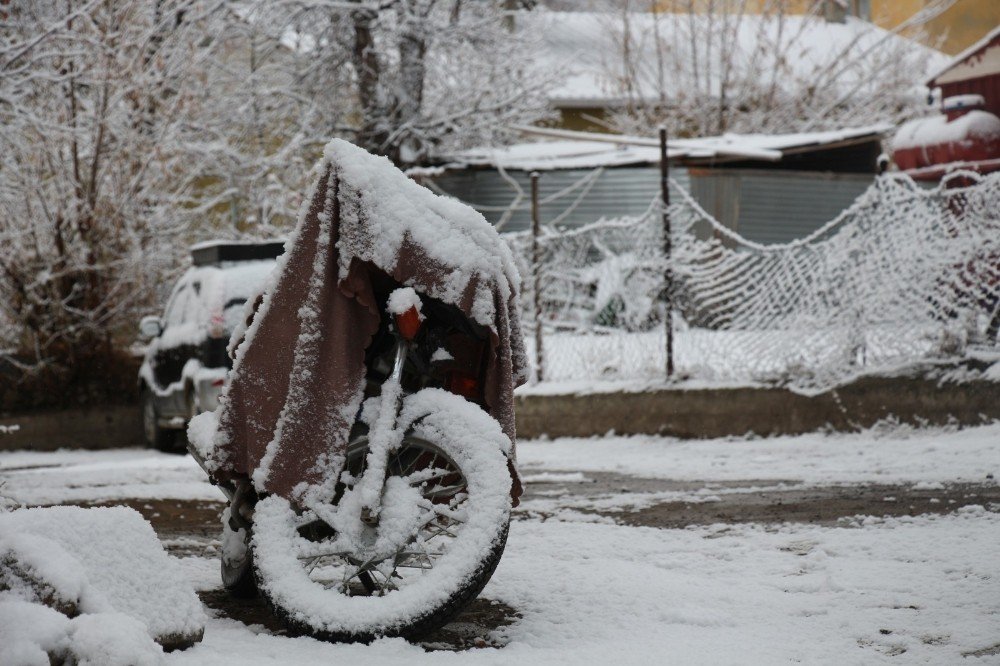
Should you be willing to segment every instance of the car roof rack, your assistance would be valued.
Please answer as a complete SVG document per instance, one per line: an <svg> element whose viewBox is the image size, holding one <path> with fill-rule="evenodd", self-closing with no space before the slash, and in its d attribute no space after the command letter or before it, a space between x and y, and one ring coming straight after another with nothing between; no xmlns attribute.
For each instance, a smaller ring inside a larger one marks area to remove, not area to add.
<svg viewBox="0 0 1000 666"><path fill-rule="evenodd" d="M285 247L285 241L280 239L259 241L237 241L215 240L199 243L190 247L192 259L194 266L202 266L217 265L223 262L234 262L273 259L283 254Z"/></svg>

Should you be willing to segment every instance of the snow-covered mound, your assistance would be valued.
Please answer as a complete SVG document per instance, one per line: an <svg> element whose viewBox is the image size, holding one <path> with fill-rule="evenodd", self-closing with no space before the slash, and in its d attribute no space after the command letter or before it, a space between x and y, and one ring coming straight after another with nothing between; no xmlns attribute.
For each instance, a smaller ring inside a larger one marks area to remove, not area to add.
<svg viewBox="0 0 1000 666"><path fill-rule="evenodd" d="M78 663L155 663L162 651L154 642L167 649L186 647L201 639L206 618L202 606L178 564L166 554L150 525L137 511L123 507L104 508L52 507L0 512L0 663L35 663L25 655L72 654ZM38 618L17 630L29 616Z"/></svg>
<svg viewBox="0 0 1000 666"><path fill-rule="evenodd" d="M43 605L22 600L7 592L0 592L0 666L49 666L54 663L69 663L84 666L152 666L163 662L163 651L149 636L144 625L136 619L117 612L86 613L72 618Z"/></svg>

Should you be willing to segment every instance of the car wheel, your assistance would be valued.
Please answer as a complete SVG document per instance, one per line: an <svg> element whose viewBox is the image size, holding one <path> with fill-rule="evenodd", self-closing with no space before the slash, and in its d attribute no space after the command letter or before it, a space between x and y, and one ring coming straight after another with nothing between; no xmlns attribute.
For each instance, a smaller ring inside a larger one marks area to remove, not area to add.
<svg viewBox="0 0 1000 666"><path fill-rule="evenodd" d="M166 452L173 452L175 448L176 432L158 427L158 414L153 393L148 390L143 390L141 402L143 431L147 446Z"/></svg>

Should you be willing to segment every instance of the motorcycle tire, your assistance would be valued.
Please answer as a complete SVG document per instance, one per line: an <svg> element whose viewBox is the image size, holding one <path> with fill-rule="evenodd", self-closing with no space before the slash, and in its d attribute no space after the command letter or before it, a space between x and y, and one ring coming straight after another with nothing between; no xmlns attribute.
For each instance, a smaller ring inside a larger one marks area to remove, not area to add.
<svg viewBox="0 0 1000 666"><path fill-rule="evenodd" d="M339 541L328 514L316 507L307 510L273 494L259 501L255 507L252 552L257 588L265 601L293 632L336 642L367 642L386 635L415 639L445 624L480 593L497 567L506 543L511 511L511 480L506 455L511 444L496 421L479 407L441 389L425 389L405 398L398 423L406 432L403 442L390 455L380 515L349 526L359 535L357 541ZM368 449L365 435L350 444L340 482L327 506L332 510L351 495L352 484L364 473ZM327 552L336 542L342 550Z"/></svg>

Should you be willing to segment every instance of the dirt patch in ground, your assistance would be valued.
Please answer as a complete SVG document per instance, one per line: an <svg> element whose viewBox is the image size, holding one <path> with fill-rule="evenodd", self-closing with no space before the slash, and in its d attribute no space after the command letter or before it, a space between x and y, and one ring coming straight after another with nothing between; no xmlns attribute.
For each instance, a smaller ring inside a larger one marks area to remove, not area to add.
<svg viewBox="0 0 1000 666"><path fill-rule="evenodd" d="M913 486L891 485L878 485L831 487L718 495L718 501L690 504L679 502L659 504L634 511L617 514L619 519L624 524L666 528L678 528L699 524L728 523L765 523L796 522L830 526L855 516L907 516L948 513L968 505L1000 504L1000 487L966 484L954 484L938 490L918 489Z"/></svg>
<svg viewBox="0 0 1000 666"><path fill-rule="evenodd" d="M999 644L973 651L961 653L963 657L982 657L1000 655L1000 642Z"/></svg>
<svg viewBox="0 0 1000 666"><path fill-rule="evenodd" d="M206 591L202 591L198 593L201 600L208 608L214 610L217 617L223 617L235 620L249 626L261 626L270 633L278 635L284 635L288 633L282 622L271 612L260 598L236 598L230 595L222 588Z"/></svg>
<svg viewBox="0 0 1000 666"><path fill-rule="evenodd" d="M520 616L512 607L495 600L476 598L450 623L426 636L416 643L429 651L457 651L487 647L502 647L507 641L502 629L516 622ZM218 616L235 620L250 626L260 626L272 634L284 635L288 633L285 626L270 611L260 598L241 599L232 597L221 589L199 592L202 602Z"/></svg>
<svg viewBox="0 0 1000 666"><path fill-rule="evenodd" d="M720 523L772 523L797 522L831 526L854 516L902 516L949 513L967 505L1000 506L1000 486L993 479L981 484L957 483L936 485L878 484L808 487L793 481L755 480L710 483L636 478L610 473L585 473L586 483L530 482L523 498L530 510L530 500L543 498L571 505L613 495L633 496L638 505L648 504L643 495L666 492L720 491L707 501L656 501L636 509L607 510L579 509L585 512L608 516L626 525L673 528ZM225 504L211 501L133 499L85 504L89 506L125 505L137 510L149 521L170 552L176 555L215 555L221 528L220 516ZM515 513L517 517L549 517L529 510Z"/></svg>
<svg viewBox="0 0 1000 666"><path fill-rule="evenodd" d="M429 651L440 650L447 650L451 651L490 647L503 647L508 641L503 629L514 624L521 616L515 609L500 601L487 599L481 597L476 599L463 609L450 623L426 636L418 643Z"/></svg>
<svg viewBox="0 0 1000 666"><path fill-rule="evenodd" d="M127 506L139 512L152 526L157 535L171 554L179 556L193 555L195 556L214 555L218 546L221 529L221 514L226 504L219 502L197 500L123 499L125 500L80 503L81 506Z"/></svg>
<svg viewBox="0 0 1000 666"><path fill-rule="evenodd" d="M622 524L662 528L673 528L720 523L773 523L794 522L833 526L855 516L902 516L949 513L967 505L1000 506L1000 485L990 478L980 484L964 483L938 484L875 484L809 487L793 481L682 482L656 479L639 479L616 474L587 472L584 483L537 482L529 485L524 500L545 499L581 505L580 511L611 517ZM613 510L595 510L579 500L597 500L613 495L631 497L640 508ZM668 492L689 492L720 491L698 501L663 501L647 500L642 496Z"/></svg>

